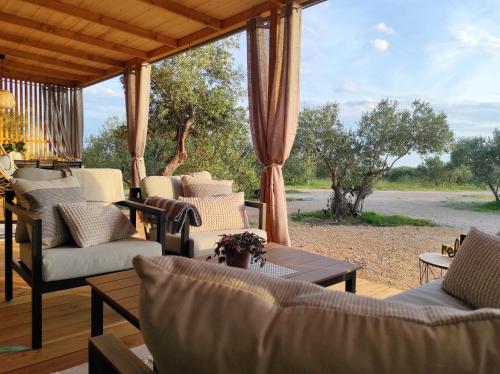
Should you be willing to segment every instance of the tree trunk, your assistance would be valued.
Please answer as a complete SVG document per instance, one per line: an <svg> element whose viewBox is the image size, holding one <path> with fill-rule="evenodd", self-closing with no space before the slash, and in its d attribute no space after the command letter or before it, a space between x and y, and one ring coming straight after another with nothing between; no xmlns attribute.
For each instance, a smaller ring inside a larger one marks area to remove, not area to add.
<svg viewBox="0 0 500 374"><path fill-rule="evenodd" d="M488 183L488 185L492 192L495 197L496 202L500 202L500 195L497 187L496 189L495 186L492 185L494 184Z"/></svg>
<svg viewBox="0 0 500 374"><path fill-rule="evenodd" d="M350 205L345 193L344 194L343 188L339 185L335 185L333 189L333 196L331 197L330 204L329 208L332 213L332 218L335 219L343 218L347 217L351 215Z"/></svg>
<svg viewBox="0 0 500 374"><path fill-rule="evenodd" d="M175 151L171 158L169 159L162 172L162 175L167 176L172 176L177 169L187 160L188 156L186 148L186 141L189 134L191 128L194 123L193 117L190 117L183 126L178 129L175 140L176 144Z"/></svg>

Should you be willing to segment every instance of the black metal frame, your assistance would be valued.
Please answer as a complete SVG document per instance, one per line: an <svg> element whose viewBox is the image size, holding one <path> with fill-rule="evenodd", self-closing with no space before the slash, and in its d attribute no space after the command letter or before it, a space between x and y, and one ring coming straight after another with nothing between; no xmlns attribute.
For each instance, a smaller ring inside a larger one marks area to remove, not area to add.
<svg viewBox="0 0 500 374"><path fill-rule="evenodd" d="M66 161L54 160L52 164L52 169L55 170L63 170L71 168L82 168L82 161Z"/></svg>
<svg viewBox="0 0 500 374"><path fill-rule="evenodd" d="M13 204L15 195L13 190L7 190L4 199L5 229L5 300L10 301L13 297L13 269L19 274L32 289L32 348L37 349L42 347L42 294L87 285L86 279L89 276L46 282L42 280L42 227L43 223L41 217ZM32 271L20 261L14 261L13 256L13 213L32 225L31 247L32 261ZM130 221L136 227L136 212L141 211L156 216L158 227L163 228L163 235L158 235L157 241L162 245L162 254L165 255L164 235L165 219L165 211L133 201L120 201L115 204L128 208L130 212Z"/></svg>
<svg viewBox="0 0 500 374"><path fill-rule="evenodd" d="M261 231L266 229L266 203L259 202L255 201L251 201L245 200L245 206L248 207L258 209L259 211L258 227ZM181 248L180 255L184 257L193 257L194 254L189 252L189 231L190 223L188 219L183 226L181 232ZM130 188L129 197L130 201L141 202L145 200L142 195L141 188L137 187ZM176 255L180 253L168 251L168 247L166 249L167 254ZM158 230L157 235L160 236L160 235L165 236L164 226L161 234Z"/></svg>

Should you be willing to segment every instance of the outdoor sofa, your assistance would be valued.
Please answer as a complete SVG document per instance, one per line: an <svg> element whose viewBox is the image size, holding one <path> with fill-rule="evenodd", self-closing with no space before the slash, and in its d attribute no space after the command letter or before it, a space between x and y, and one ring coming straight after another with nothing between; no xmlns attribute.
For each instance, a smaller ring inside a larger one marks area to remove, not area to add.
<svg viewBox="0 0 500 374"><path fill-rule="evenodd" d="M462 257L444 279L406 291L396 296L381 300L328 290L309 283L269 277L250 271L172 256L151 258L137 257L133 263L142 281L140 304L141 328L145 342L152 354L158 372L221 373L306 373L343 372L366 373L497 373L500 366L500 310L499 287L500 241L489 235L488 240L495 241L496 251L480 251L474 242L469 241L467 255ZM152 373L151 369L138 358L114 335L102 335L89 339L89 372ZM494 307L475 307L441 289L443 281L449 287L458 287L459 292L475 292L478 300L485 299Z"/></svg>

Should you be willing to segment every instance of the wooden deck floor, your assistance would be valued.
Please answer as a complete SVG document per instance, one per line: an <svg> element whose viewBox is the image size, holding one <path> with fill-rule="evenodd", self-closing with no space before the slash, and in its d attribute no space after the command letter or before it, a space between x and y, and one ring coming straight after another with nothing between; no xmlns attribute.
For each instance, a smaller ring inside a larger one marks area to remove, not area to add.
<svg viewBox="0 0 500 374"><path fill-rule="evenodd" d="M43 348L35 351L31 350L13 353L0 353L0 373L8 372L19 373L49 373L78 365L87 361L87 345L90 334L90 291L88 286L74 289L45 294L43 298ZM0 285L1 289L0 308L0 346L24 345L29 347L31 336L31 309L30 289L20 277L15 274L14 281L14 300L6 302L4 296L4 242L0 240ZM141 334L131 325L109 309L105 309L105 332L109 332L121 338L130 347L137 346L143 343ZM399 290L357 278L357 294L383 298L399 293ZM332 287L333 289L343 290L344 285L340 284ZM18 259L18 249L13 255Z"/></svg>

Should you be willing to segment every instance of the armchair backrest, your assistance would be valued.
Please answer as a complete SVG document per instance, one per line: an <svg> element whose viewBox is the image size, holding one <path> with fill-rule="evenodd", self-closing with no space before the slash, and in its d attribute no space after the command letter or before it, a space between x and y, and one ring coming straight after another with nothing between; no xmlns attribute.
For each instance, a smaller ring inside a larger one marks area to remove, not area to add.
<svg viewBox="0 0 500 374"><path fill-rule="evenodd" d="M180 176L149 176L142 179L141 184L141 189L142 197L145 198L152 196L156 196L169 199L178 199L179 196L182 196L183 189Z"/></svg>
<svg viewBox="0 0 500 374"><path fill-rule="evenodd" d="M77 168L73 169L70 169L70 173L77 178L83 195L88 202L106 204L115 203L119 201L123 201L125 197L123 186L123 179L121 170L117 169L103 168Z"/></svg>

